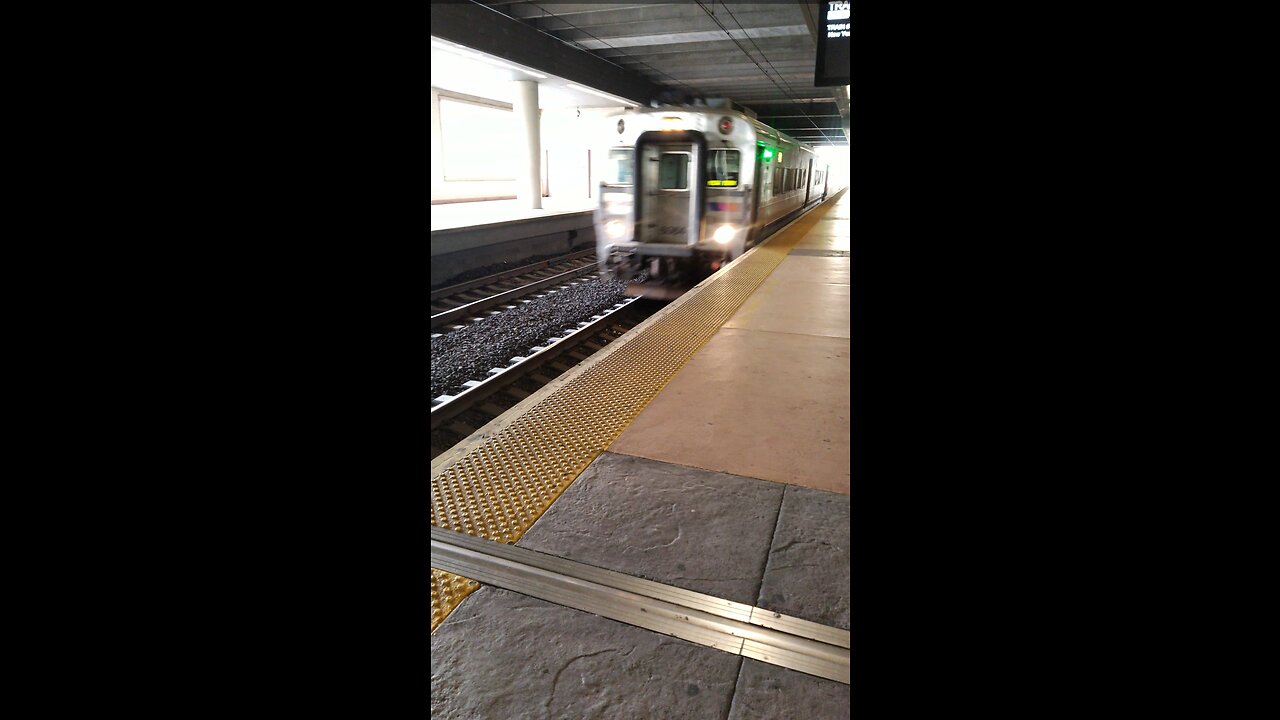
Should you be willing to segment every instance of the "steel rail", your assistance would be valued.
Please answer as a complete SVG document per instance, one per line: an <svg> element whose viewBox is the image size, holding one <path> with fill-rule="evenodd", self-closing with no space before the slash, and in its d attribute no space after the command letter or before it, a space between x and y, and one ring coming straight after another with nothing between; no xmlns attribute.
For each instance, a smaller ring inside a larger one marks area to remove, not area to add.
<svg viewBox="0 0 1280 720"><path fill-rule="evenodd" d="M475 314L483 310L510 302L524 296L545 288L568 281L581 276L599 271L594 263L571 270L504 292L451 309L431 316L431 330L435 330L459 318Z"/></svg>
<svg viewBox="0 0 1280 720"><path fill-rule="evenodd" d="M489 374L484 380L476 382L461 393L443 396L445 400L432 407L430 413L430 429L434 431L450 420L496 392L524 377L531 371L540 367L602 331L609 324L618 320L614 315L638 299L632 297L624 299L584 326L555 337L549 338L530 355L514 358L516 362Z"/></svg>
<svg viewBox="0 0 1280 720"><path fill-rule="evenodd" d="M849 632L790 617L772 627L757 622L767 616L776 620L785 617L770 611L520 548L435 527L431 528L431 566L484 583L703 645L846 684L850 682Z"/></svg>
<svg viewBox="0 0 1280 720"><path fill-rule="evenodd" d="M594 248L556 258L552 258L535 263L438 289L430 293L429 300L433 301L473 289L479 288L521 275L530 273L547 268L551 265L566 262L572 262L595 254Z"/></svg>

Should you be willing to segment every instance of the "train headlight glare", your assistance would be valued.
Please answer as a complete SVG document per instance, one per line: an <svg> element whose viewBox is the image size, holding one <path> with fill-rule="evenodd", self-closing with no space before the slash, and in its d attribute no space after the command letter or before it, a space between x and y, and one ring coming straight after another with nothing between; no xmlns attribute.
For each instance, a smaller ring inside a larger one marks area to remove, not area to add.
<svg viewBox="0 0 1280 720"><path fill-rule="evenodd" d="M732 225L725 224L719 227L714 233L713 238L716 242L723 244L728 244L734 237L735 231Z"/></svg>
<svg viewBox="0 0 1280 720"><path fill-rule="evenodd" d="M609 236L615 238L620 237L624 234L625 230L623 223L616 221L611 221L606 226L606 231Z"/></svg>

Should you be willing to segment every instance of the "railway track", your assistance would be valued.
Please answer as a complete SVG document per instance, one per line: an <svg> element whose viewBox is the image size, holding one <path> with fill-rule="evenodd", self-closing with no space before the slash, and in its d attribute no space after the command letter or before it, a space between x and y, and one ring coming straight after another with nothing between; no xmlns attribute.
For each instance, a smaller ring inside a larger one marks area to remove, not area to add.
<svg viewBox="0 0 1280 720"><path fill-rule="evenodd" d="M431 291L430 298L432 331L462 322L501 306L509 304L525 296L569 282L596 271L595 250L585 250L562 257L544 261Z"/></svg>
<svg viewBox="0 0 1280 720"><path fill-rule="evenodd" d="M467 381L459 393L433 398L430 415L432 459L447 450L536 391L624 334L655 312L662 304L629 297L596 316L547 339L521 356L511 358L504 367L490 369L486 377Z"/></svg>

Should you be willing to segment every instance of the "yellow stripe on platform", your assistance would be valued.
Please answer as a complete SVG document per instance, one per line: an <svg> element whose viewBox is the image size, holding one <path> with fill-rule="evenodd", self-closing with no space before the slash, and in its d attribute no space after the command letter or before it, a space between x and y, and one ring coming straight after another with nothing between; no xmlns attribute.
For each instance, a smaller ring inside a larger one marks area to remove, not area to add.
<svg viewBox="0 0 1280 720"><path fill-rule="evenodd" d="M563 384L549 386L510 411L519 415L482 437L431 471L431 523L437 526L513 545L584 469L608 447L786 257L788 253L825 214L834 197L729 266L702 287L691 291L578 367ZM432 631L478 585L469 579L432 568L431 575Z"/></svg>

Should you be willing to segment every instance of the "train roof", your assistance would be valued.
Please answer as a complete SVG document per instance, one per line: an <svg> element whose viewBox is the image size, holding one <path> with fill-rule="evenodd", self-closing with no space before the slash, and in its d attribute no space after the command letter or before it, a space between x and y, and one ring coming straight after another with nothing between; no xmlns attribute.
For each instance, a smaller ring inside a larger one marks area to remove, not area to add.
<svg viewBox="0 0 1280 720"><path fill-rule="evenodd" d="M815 152L813 147L809 144L795 139L761 122L751 115L736 109L704 106L698 105L662 105L657 107L642 107L629 110L622 115L649 114L655 114L675 111L718 116L730 116L746 121L760 134L773 137L773 139L786 142L804 149L810 152Z"/></svg>

